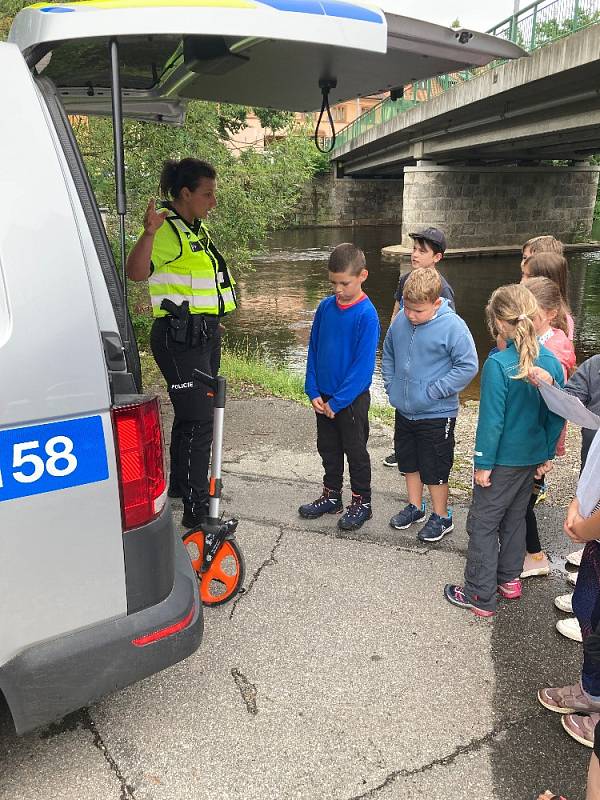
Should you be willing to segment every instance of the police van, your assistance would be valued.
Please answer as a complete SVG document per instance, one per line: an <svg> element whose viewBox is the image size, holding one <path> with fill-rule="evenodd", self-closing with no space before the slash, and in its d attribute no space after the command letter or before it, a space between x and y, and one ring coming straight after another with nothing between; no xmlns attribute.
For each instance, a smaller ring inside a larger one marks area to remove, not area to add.
<svg viewBox="0 0 600 800"><path fill-rule="evenodd" d="M115 134L116 209L123 224L126 208L121 127L124 116L172 124L184 121L186 102L196 98L303 111L352 97L400 87L407 81L522 54L513 44L467 30L456 31L385 13L366 4L337 0L87 0L79 3L36 3L17 14L7 43L0 43L0 101L2 106L0 194L0 691L21 734L193 654L202 640L203 619L196 578L172 519L166 492L165 465L158 399L144 393L136 344L128 314L122 274L124 256L115 264L86 170L67 115L112 114Z"/></svg>

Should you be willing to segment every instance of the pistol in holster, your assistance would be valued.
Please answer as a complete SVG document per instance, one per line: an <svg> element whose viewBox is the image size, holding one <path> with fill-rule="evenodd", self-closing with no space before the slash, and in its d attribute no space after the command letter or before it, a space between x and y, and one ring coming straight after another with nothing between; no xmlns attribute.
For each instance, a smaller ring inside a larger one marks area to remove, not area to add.
<svg viewBox="0 0 600 800"><path fill-rule="evenodd" d="M169 335L174 342L181 344L186 344L188 340L188 332L190 325L189 301L183 301L179 306L165 297L161 303L161 309L168 312Z"/></svg>

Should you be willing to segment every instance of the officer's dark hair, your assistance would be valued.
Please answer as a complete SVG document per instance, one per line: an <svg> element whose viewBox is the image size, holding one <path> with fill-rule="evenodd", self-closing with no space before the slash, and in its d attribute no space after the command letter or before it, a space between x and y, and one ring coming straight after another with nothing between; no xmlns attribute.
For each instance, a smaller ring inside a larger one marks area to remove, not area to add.
<svg viewBox="0 0 600 800"><path fill-rule="evenodd" d="M366 268L366 260L362 250L352 243L342 243L335 247L329 257L328 268L330 272L337 273L348 272L354 276L359 274L362 270Z"/></svg>
<svg viewBox="0 0 600 800"><path fill-rule="evenodd" d="M193 158L185 158L179 161L172 159L166 160L163 164L160 177L160 188L161 196L166 199L170 198L177 199L185 186L192 193L204 177L213 180L217 177L215 168L207 162Z"/></svg>

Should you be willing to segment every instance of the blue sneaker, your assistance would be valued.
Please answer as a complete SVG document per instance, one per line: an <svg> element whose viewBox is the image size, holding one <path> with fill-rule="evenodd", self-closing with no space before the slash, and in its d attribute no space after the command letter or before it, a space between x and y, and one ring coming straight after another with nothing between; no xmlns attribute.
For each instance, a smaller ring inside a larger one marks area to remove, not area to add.
<svg viewBox="0 0 600 800"><path fill-rule="evenodd" d="M372 511L371 502L365 502L362 496L352 494L352 503L347 508L345 512L338 522L338 528L346 531L357 530L368 520L372 518Z"/></svg>
<svg viewBox="0 0 600 800"><path fill-rule="evenodd" d="M439 541L454 528L452 517L442 517L433 512L424 527L417 534L418 539L423 542L435 542Z"/></svg>
<svg viewBox="0 0 600 800"><path fill-rule="evenodd" d="M419 509L410 502L405 508L391 518L389 524L392 527L398 530L403 530L418 522L422 522L425 518L425 513L423 509Z"/></svg>
<svg viewBox="0 0 600 800"><path fill-rule="evenodd" d="M309 519L315 519L326 514L336 514L342 512L343 506L341 496L341 492L328 489L324 486L322 495L311 503L304 504L299 507L298 511L301 517Z"/></svg>

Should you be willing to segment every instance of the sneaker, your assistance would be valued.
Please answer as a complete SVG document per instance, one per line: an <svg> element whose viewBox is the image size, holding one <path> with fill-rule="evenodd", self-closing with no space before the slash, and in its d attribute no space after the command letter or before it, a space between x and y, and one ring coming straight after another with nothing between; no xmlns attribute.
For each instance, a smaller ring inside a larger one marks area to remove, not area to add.
<svg viewBox="0 0 600 800"><path fill-rule="evenodd" d="M452 517L442 517L433 512L423 528L418 532L417 536L419 540L425 543L439 541L454 528Z"/></svg>
<svg viewBox="0 0 600 800"><path fill-rule="evenodd" d="M600 720L600 713L592 713L588 715L572 714L566 714L561 718L561 722L564 729L570 736L580 743L590 748L594 747L594 733L596 725Z"/></svg>
<svg viewBox="0 0 600 800"><path fill-rule="evenodd" d="M581 561L583 553L583 548L573 552L567 555L566 559L567 563L577 567L581 566Z"/></svg>
<svg viewBox="0 0 600 800"><path fill-rule="evenodd" d="M346 531L357 530L368 520L372 518L372 511L371 502L364 502L362 496L352 494L352 503L347 507L345 512L338 522L338 528Z"/></svg>
<svg viewBox="0 0 600 800"><path fill-rule="evenodd" d="M495 616L495 612L483 609L478 607L466 597L463 587L456 585L447 584L444 588L444 596L450 603L458 607L470 610L477 616L489 618Z"/></svg>
<svg viewBox="0 0 600 800"><path fill-rule="evenodd" d="M498 585L498 592L503 599L520 599L522 592L522 585L520 579L515 579Z"/></svg>
<svg viewBox="0 0 600 800"><path fill-rule="evenodd" d="M538 701L547 709L560 714L600 712L600 702L594 701L583 691L580 681L577 684L563 687L540 689L537 694Z"/></svg>
<svg viewBox="0 0 600 800"><path fill-rule="evenodd" d="M582 643L582 635L580 626L577 618L573 616L567 618L558 620L556 623L556 627L557 631L567 638Z"/></svg>
<svg viewBox="0 0 600 800"><path fill-rule="evenodd" d="M554 602L555 606L561 611L565 613L572 614L573 612L572 603L573 593L568 593L555 597Z"/></svg>
<svg viewBox="0 0 600 800"><path fill-rule="evenodd" d="M535 576L545 576L549 575L550 571L549 561L544 552L534 554L526 553L523 566L523 569L520 576L522 579Z"/></svg>
<svg viewBox="0 0 600 800"><path fill-rule="evenodd" d="M572 585L576 585L577 582L578 572L569 572L566 578L567 582L571 584Z"/></svg>
<svg viewBox="0 0 600 800"><path fill-rule="evenodd" d="M395 453L392 453L384 458L383 460L383 464L388 467L397 467L397 459Z"/></svg>
<svg viewBox="0 0 600 800"><path fill-rule="evenodd" d="M402 530L408 528L413 524L424 520L426 516L424 510L418 508L410 502L405 508L391 518L389 524L392 527L398 530Z"/></svg>
<svg viewBox="0 0 600 800"><path fill-rule="evenodd" d="M315 519L327 514L334 514L341 513L343 509L341 491L330 490L323 486L323 492L321 496L315 500L309 503L300 506L298 510L301 517L308 519Z"/></svg>

